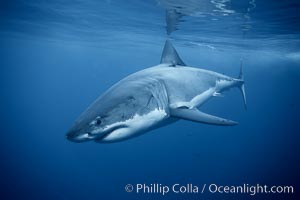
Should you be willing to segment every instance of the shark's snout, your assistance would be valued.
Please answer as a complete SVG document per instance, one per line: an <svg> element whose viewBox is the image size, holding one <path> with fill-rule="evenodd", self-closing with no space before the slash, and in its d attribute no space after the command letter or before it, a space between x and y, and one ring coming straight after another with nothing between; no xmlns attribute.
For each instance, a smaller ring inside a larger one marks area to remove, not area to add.
<svg viewBox="0 0 300 200"><path fill-rule="evenodd" d="M78 127L73 127L66 133L65 137L67 137L65 138L73 142L83 142L87 140L88 139L88 135L90 134L86 133L82 133L82 130L77 128Z"/></svg>
<svg viewBox="0 0 300 200"><path fill-rule="evenodd" d="M71 130L67 132L65 136L67 137L65 138L73 142L80 142L80 141L77 136L78 136L77 132L75 132Z"/></svg>
<svg viewBox="0 0 300 200"><path fill-rule="evenodd" d="M67 134L66 135L66 139L70 140L69 141L76 142L80 142L81 141L75 139L77 138L72 136L73 135Z"/></svg>

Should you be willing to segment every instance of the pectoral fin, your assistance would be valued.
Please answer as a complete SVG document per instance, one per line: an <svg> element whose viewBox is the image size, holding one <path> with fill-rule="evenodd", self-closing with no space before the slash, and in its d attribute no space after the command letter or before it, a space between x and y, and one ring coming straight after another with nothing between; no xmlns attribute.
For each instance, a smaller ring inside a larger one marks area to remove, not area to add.
<svg viewBox="0 0 300 200"><path fill-rule="evenodd" d="M211 115L207 114L202 112L197 109L191 109L179 108L177 109L171 109L171 116L178 118L203 123L216 125L227 126L232 126L238 124L237 122L231 120L225 119Z"/></svg>

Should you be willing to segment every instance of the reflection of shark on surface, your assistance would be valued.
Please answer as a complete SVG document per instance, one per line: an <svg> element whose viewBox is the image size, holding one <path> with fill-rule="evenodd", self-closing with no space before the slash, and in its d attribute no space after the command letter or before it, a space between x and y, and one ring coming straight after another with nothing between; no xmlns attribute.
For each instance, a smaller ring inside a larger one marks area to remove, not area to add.
<svg viewBox="0 0 300 200"><path fill-rule="evenodd" d="M158 4L165 8L166 10L166 30L168 35L171 35L171 33L177 30L180 22L184 20L180 19L184 16L192 16L196 17L203 16L214 16L223 15L223 16L231 14L235 12L236 11L229 9L230 0L200 0L202 1L196 0L187 0L183 1L173 0L157 0Z"/></svg>
<svg viewBox="0 0 300 200"><path fill-rule="evenodd" d="M238 123L233 121L214 116L201 112L198 108L203 105L206 101L212 97L221 95L224 91L236 86L242 91L245 107L246 103L244 85L244 81L242 75L242 67L238 79L229 77L212 71L186 66L179 56L168 39L165 44L160 64L137 72L126 77L114 85L102 95L78 118L73 126L67 134L68 139L75 142L80 142L92 140L102 143L119 141L138 136L146 132L182 119L203 123L227 126L235 125Z"/></svg>

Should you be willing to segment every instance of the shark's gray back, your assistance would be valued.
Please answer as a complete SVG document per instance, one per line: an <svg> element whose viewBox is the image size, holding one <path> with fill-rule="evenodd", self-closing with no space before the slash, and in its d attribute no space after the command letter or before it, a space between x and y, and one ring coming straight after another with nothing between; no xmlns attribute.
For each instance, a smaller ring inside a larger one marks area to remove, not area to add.
<svg viewBox="0 0 300 200"><path fill-rule="evenodd" d="M202 93L210 88L215 86L217 80L227 79L231 78L221 74L206 70L196 68L188 67L172 67L166 66L164 64L146 69L133 74L122 80L117 84L122 84L126 85L126 82L137 83L143 82L147 82L149 79L158 81L163 84L165 88L168 95L168 103L171 104L175 103L179 101L189 101L197 95Z"/></svg>

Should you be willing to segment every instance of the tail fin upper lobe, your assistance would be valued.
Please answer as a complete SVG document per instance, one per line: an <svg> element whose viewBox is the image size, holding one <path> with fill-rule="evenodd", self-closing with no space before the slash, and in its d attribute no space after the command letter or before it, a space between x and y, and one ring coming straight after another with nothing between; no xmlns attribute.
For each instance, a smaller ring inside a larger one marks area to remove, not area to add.
<svg viewBox="0 0 300 200"><path fill-rule="evenodd" d="M244 105L245 109L247 109L247 103L246 99L245 86L243 72L243 63L241 59L240 71L238 79L242 81L242 83L239 88L239 89L241 92L243 97Z"/></svg>

